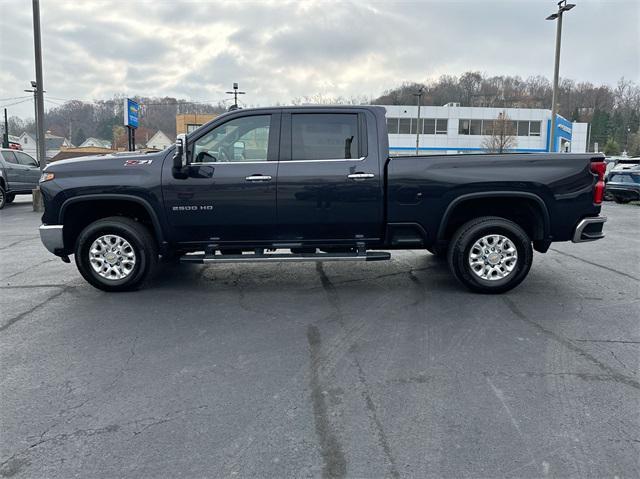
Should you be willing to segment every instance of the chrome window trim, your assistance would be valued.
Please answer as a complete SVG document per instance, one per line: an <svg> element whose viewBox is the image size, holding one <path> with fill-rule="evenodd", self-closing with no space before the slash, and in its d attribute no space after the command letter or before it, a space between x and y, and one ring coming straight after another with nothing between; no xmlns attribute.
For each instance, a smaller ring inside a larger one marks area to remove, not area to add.
<svg viewBox="0 0 640 479"><path fill-rule="evenodd" d="M240 161L218 162L194 162L189 164L189 166L212 165L224 165L235 164L233 165L242 164L257 164L274 163L278 163L275 161L263 160L265 161Z"/></svg>
<svg viewBox="0 0 640 479"><path fill-rule="evenodd" d="M362 161L367 158L363 156L364 157L349 159L325 159L303 160L279 160L280 163L300 163L323 162L347 162Z"/></svg>
<svg viewBox="0 0 640 479"><path fill-rule="evenodd" d="M249 161L225 162L206 162L190 163L190 166L209 165L224 165L251 164L279 163L300 163L323 162L347 162L362 161L367 158L363 156L364 157L349 159L326 159L304 160L295 160L259 161L255 161L247 162Z"/></svg>

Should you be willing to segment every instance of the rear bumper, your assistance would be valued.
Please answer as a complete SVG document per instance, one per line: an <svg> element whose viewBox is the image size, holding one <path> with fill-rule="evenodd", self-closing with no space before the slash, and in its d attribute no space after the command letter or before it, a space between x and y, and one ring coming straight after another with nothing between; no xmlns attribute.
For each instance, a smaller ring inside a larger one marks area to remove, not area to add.
<svg viewBox="0 0 640 479"><path fill-rule="evenodd" d="M582 219L575 228L572 240L575 243L594 241L600 239L604 238L603 227L608 218L599 216L597 217L591 217Z"/></svg>
<svg viewBox="0 0 640 479"><path fill-rule="evenodd" d="M63 232L63 225L41 225L39 229L41 240L47 250L56 255L60 255L64 249Z"/></svg>

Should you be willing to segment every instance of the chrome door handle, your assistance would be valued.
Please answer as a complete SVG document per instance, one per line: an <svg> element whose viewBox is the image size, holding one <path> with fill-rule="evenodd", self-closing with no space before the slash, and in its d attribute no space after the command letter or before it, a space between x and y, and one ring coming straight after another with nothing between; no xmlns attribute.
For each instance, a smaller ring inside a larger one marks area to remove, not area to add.
<svg viewBox="0 0 640 479"><path fill-rule="evenodd" d="M269 181L273 178L272 177L267 175L250 175L252 176L248 176L244 179L247 181L256 182L265 181Z"/></svg>
<svg viewBox="0 0 640 479"><path fill-rule="evenodd" d="M357 180L368 179L373 178L376 176L374 174L370 173L355 173L353 174L349 174L346 178Z"/></svg>

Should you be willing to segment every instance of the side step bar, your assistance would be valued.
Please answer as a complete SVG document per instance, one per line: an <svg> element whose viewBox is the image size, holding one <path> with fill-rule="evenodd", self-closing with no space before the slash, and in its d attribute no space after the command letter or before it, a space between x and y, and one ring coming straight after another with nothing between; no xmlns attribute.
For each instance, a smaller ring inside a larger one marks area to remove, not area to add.
<svg viewBox="0 0 640 479"><path fill-rule="evenodd" d="M214 255L202 253L184 255L180 259L180 263L228 263L263 262L304 262L327 261L378 261L389 260L391 256L389 252L366 252L364 253L328 253L274 254L250 254L230 255L214 254Z"/></svg>

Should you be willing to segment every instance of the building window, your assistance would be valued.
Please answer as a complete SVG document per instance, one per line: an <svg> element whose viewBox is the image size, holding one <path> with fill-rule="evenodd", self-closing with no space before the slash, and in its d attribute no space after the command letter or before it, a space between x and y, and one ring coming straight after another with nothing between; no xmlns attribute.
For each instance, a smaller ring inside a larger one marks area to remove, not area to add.
<svg viewBox="0 0 640 479"><path fill-rule="evenodd" d="M399 121L399 133L402 134L410 134L411 132L411 119L409 118L400 118Z"/></svg>
<svg viewBox="0 0 640 479"><path fill-rule="evenodd" d="M470 123L470 134L473 135L481 135L481 130L482 120L471 120Z"/></svg>
<svg viewBox="0 0 640 479"><path fill-rule="evenodd" d="M483 120L482 123L482 134L486 136L490 136L493 134L494 122L493 120Z"/></svg>
<svg viewBox="0 0 640 479"><path fill-rule="evenodd" d="M435 134L435 119L424 119L423 122L423 128L422 133L424 134L428 134L432 135Z"/></svg>
<svg viewBox="0 0 640 479"><path fill-rule="evenodd" d="M517 136L528 136L529 134L529 122L527 121L518 121L517 124Z"/></svg>
<svg viewBox="0 0 640 479"><path fill-rule="evenodd" d="M462 135L469 135L470 133L470 120L466 120L463 119L459 120L459 134Z"/></svg>
<svg viewBox="0 0 640 479"><path fill-rule="evenodd" d="M193 132L195 130L201 126L202 125L196 124L187 124L186 127L186 132L189 133Z"/></svg>
<svg viewBox="0 0 640 479"><path fill-rule="evenodd" d="M541 126L541 122L537 121L533 121L531 122L530 123L530 136L540 136Z"/></svg>
<svg viewBox="0 0 640 479"><path fill-rule="evenodd" d="M387 123L388 133L391 134L398 134L399 132L399 127L398 122L399 124L399 119L397 118L387 118Z"/></svg>
<svg viewBox="0 0 640 479"><path fill-rule="evenodd" d="M436 119L436 134L442 134L446 135L448 131L448 120L446 119Z"/></svg>

